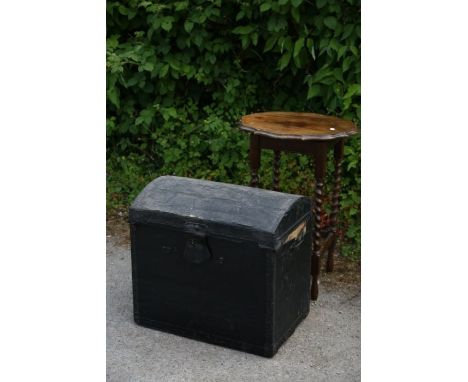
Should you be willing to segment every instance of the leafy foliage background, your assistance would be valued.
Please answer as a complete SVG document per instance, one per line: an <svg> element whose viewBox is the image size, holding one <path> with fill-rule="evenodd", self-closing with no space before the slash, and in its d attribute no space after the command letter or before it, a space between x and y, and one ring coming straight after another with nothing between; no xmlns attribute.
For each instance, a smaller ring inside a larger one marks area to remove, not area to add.
<svg viewBox="0 0 468 382"><path fill-rule="evenodd" d="M247 185L250 179L248 165L248 135L237 129L238 120L243 114L269 110L306 111L336 115L360 123L360 1L350 0L258 0L248 1L228 0L144 1L139 0L109 1L107 5L107 200L109 209L126 207L149 181L159 175L171 174ZM342 197L342 251L345 256L358 257L360 247L360 137L354 137L346 143ZM283 156L281 166L281 189L286 192L311 194L313 187L313 163L308 156L289 154ZM262 151L261 184L266 188L270 187L272 153Z"/></svg>

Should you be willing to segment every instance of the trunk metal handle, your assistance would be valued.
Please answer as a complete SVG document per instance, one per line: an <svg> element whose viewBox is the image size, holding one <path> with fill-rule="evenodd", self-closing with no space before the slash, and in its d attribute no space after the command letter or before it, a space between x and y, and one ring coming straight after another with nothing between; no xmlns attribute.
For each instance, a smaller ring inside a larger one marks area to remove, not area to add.
<svg viewBox="0 0 468 382"><path fill-rule="evenodd" d="M190 225L190 229L187 229L188 233L184 251L183 256L186 261L190 263L197 264L202 264L208 261L213 257L210 250L205 232L202 231L199 226L194 227Z"/></svg>

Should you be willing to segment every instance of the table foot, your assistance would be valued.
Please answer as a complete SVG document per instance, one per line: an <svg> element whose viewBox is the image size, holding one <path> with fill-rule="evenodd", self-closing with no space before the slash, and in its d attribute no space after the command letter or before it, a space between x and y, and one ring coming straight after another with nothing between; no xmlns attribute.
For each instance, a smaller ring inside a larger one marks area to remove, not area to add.
<svg viewBox="0 0 468 382"><path fill-rule="evenodd" d="M326 269L325 269L327 273L333 272L334 270L334 258L336 255L336 253L330 251L327 258Z"/></svg>
<svg viewBox="0 0 468 382"><path fill-rule="evenodd" d="M316 301L318 297L319 286L319 282L318 277L312 279L311 290L311 299L312 301Z"/></svg>

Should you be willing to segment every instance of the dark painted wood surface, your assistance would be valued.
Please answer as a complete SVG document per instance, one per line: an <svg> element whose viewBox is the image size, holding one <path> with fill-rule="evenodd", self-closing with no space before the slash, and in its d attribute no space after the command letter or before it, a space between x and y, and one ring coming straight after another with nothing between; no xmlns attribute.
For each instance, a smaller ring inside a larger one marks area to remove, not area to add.
<svg viewBox="0 0 468 382"><path fill-rule="evenodd" d="M130 215L134 317L136 324L268 357L272 357L309 312L310 260L311 235L306 234L313 231L310 199L307 197L218 182L169 176L163 176L149 183L130 206Z"/></svg>

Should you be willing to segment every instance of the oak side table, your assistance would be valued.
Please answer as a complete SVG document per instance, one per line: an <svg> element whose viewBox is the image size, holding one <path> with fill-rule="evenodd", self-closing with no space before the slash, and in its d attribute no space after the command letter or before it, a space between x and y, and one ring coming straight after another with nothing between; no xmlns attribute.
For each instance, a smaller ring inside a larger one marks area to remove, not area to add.
<svg viewBox="0 0 468 382"><path fill-rule="evenodd" d="M312 281L311 288L311 299L316 301L318 294L321 256L327 253L327 272L333 271L334 265L334 257L337 241L337 227L340 199L341 165L343 159L344 143L346 138L359 132L352 122L334 117L311 113L281 112L264 112L242 116L239 129L250 132L250 150L249 157L251 173L251 187L258 187L258 173L262 149L270 149L274 151L273 179L273 189L279 192L279 168L281 151L301 153L312 155L315 163L315 190L313 211L314 215L314 236L312 241L311 270ZM329 148L333 148L334 156L334 182L332 196L332 209L329 219L329 224L325 227L321 227L321 217L323 210L323 195L326 172L327 154Z"/></svg>

